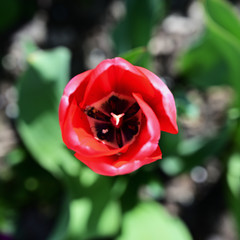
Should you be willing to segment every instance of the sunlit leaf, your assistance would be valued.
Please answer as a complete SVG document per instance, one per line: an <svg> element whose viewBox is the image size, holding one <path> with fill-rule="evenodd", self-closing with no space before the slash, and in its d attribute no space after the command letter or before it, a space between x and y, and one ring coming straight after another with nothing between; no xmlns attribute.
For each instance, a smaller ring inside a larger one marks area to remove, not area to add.
<svg viewBox="0 0 240 240"><path fill-rule="evenodd" d="M69 78L69 68L70 54L66 48L59 48L49 51L37 51L29 55L27 69L19 79L19 105L20 113L17 124L18 131L25 145L37 161L42 166L56 176L61 176L66 173L70 175L74 175L78 174L79 168L79 162L73 158L63 144L59 127L58 118L58 105L65 85Z"/></svg>
<svg viewBox="0 0 240 240"><path fill-rule="evenodd" d="M230 191L231 194L228 194L229 204L230 202L230 207L232 210L234 217L235 215L237 229L240 237L240 203L239 205L240 199L240 153L235 153L229 158L228 162L227 175L227 179L228 187Z"/></svg>
<svg viewBox="0 0 240 240"><path fill-rule="evenodd" d="M70 227L67 239L70 240L87 239L91 239L92 237L103 236L101 237L114 235L119 230L120 218L120 212L119 205L113 201L109 201L106 205L101 215L100 219L94 219L97 226L96 230L89 225L91 221L91 214L94 209L93 203L87 198L82 198L77 200L72 201L70 208L70 216L71 216L69 224ZM53 238L56 239L58 238ZM51 240L53 239L48 239Z"/></svg>
<svg viewBox="0 0 240 240"><path fill-rule="evenodd" d="M199 36L199 39L190 47L188 51L183 54L180 58L177 63L177 67L181 73L181 74L185 75L189 82L189 83L201 88L205 88L209 86L226 84L227 80L228 69L226 65L225 61L218 49L214 43L215 40L210 35L207 30L202 36Z"/></svg>
<svg viewBox="0 0 240 240"><path fill-rule="evenodd" d="M240 20L236 9L233 8L227 1L221 0L208 0L206 1L205 2L205 7L207 15L219 26L224 30L227 31L224 33L231 35L231 37L235 37L240 41Z"/></svg>
<svg viewBox="0 0 240 240"><path fill-rule="evenodd" d="M69 67L70 55L66 48L58 48L51 51L37 51L31 54L28 59L28 68L19 80L19 102L20 114L17 125L20 136L29 151L39 164L66 184L70 193L70 200L63 204L62 211L49 240L62 239L66 238L58 238L65 235L67 239L76 239L94 236L107 236L116 234L119 228L120 220L119 222L120 212L118 202L112 200L111 191L111 178L101 177L84 166L80 168L80 161L74 158L70 152L65 146L62 141L58 120L58 106L64 88L69 77Z"/></svg>
<svg viewBox="0 0 240 240"><path fill-rule="evenodd" d="M92 204L90 200L91 199L85 198L80 198L82 199L78 199L71 202L70 209L70 214L71 216L69 224L69 232L70 238L68 239L79 239L84 233L87 228L87 225L88 219L90 216L92 208Z"/></svg>
<svg viewBox="0 0 240 240"><path fill-rule="evenodd" d="M240 56L240 21L235 10L230 4L223 0L207 0L203 1L205 16L206 27L205 32L189 51L185 53L178 63L179 68L181 73L185 75L192 83L199 87L206 87L211 85L228 84L232 84L237 91L240 92L240 84L239 79L240 69L238 64ZM239 101L238 105L240 105Z"/></svg>
<svg viewBox="0 0 240 240"><path fill-rule="evenodd" d="M121 210L118 202L116 201L109 201L106 205L105 209L104 209L102 214L99 220L98 224L97 229L102 236L108 236L115 235L119 230L119 229L121 222Z"/></svg>
<svg viewBox="0 0 240 240"><path fill-rule="evenodd" d="M94 237L108 237L116 235L119 230L121 221L121 210L118 201L113 199L111 193L111 181L106 177L101 176L91 187L87 188L83 188L81 191L81 197L72 201L70 205L70 216L69 227L66 239L71 240L86 239L90 239Z"/></svg>
<svg viewBox="0 0 240 240"><path fill-rule="evenodd" d="M232 155L228 162L228 173L227 178L230 189L234 196L240 200L240 154L234 154L236 155Z"/></svg>
<svg viewBox="0 0 240 240"><path fill-rule="evenodd" d="M222 55L222 58L227 60L226 61L229 71L228 81L232 84L236 91L239 92L240 90L240 85L239 78L240 70L238 62L240 55L240 31L239 27L240 25L240 21L231 5L226 2L222 0L207 0L205 2L206 20L207 26L211 33L211 34L215 41L216 47L218 47L219 51ZM238 97L238 105L240 105L240 100ZM225 16L227 19L226 21Z"/></svg>
<svg viewBox="0 0 240 240"><path fill-rule="evenodd" d="M188 231L188 230L180 219L170 216L164 208L158 203L150 201L152 202L143 202L138 204L131 210L125 214L123 219L122 234L117 240L144 240L148 239L155 240L163 239L172 240L188 240L193 239Z"/></svg>

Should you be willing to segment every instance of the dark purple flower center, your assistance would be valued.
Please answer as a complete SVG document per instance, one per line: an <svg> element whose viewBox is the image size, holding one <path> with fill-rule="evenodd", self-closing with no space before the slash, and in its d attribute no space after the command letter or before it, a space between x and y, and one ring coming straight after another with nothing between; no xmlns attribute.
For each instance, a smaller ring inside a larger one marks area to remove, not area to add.
<svg viewBox="0 0 240 240"><path fill-rule="evenodd" d="M139 132L141 120L142 113L138 104L133 98L129 98L118 94L112 93L111 95L106 97L90 106L86 106L85 113L87 114L90 126L92 131L95 138L112 147L120 148L126 144L132 142L135 138Z"/></svg>

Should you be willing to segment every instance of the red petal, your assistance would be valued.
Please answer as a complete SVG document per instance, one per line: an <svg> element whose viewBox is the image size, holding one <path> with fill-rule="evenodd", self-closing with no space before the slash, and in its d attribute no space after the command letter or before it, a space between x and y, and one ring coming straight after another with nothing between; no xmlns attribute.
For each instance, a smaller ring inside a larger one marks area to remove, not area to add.
<svg viewBox="0 0 240 240"><path fill-rule="evenodd" d="M84 155L85 154L94 156L109 155L117 154L119 152L125 152L129 145L126 145L120 149L112 149L95 139L89 126L86 115L79 107L78 102L82 102L83 94L88 83L91 70L80 74L71 79L67 85L62 96L59 108L59 118L63 141L67 146L69 148Z"/></svg>
<svg viewBox="0 0 240 240"><path fill-rule="evenodd" d="M131 161L122 161L120 156L118 160L117 156L95 158L84 156L78 153L75 154L76 159L77 158L85 164L95 172L102 175L111 176L127 174L132 172L136 170L142 166L146 164L148 164L162 158L162 154L160 148L158 147L150 156L142 160L139 160L135 159Z"/></svg>
<svg viewBox="0 0 240 240"><path fill-rule="evenodd" d="M140 160L136 159L131 161L124 161L120 159L118 160L120 161L115 162L114 165L118 170L118 174L126 174L132 172L136 170L142 166L153 162L162 158L162 153L158 145L156 149L150 156L149 156L145 158Z"/></svg>
<svg viewBox="0 0 240 240"><path fill-rule="evenodd" d="M89 70L89 71L84 72L76 76L70 80L64 90L63 95L60 102L59 109L59 117L60 127L62 128L63 123L66 116L72 99L70 99L73 94L75 94L78 89L83 92L87 85L89 80L89 76L92 71L93 70Z"/></svg>
<svg viewBox="0 0 240 240"><path fill-rule="evenodd" d="M75 156L91 168L97 173L110 176L129 173L148 163L155 161L161 157L161 152L158 146L158 142L160 137L160 130L166 131L172 133L178 133L176 121L176 109L173 95L161 79L146 69L134 66L120 58L106 60L101 63L94 69L78 75L71 80L66 87L59 107L59 119L63 140L68 147L76 152ZM122 148L118 149L113 149L94 138L85 113L81 108L91 104L107 96L113 92L127 95L135 98L139 105L143 113L143 117L139 134L130 146L126 145Z"/></svg>
<svg viewBox="0 0 240 240"><path fill-rule="evenodd" d="M118 174L116 174L116 169L112 164L116 159L117 161L117 156L106 156L98 157L96 158L83 155L79 153L75 153L75 157L77 158L86 165L90 168L95 172L102 175L113 176Z"/></svg>
<svg viewBox="0 0 240 240"><path fill-rule="evenodd" d="M159 119L162 131L173 133L178 133L178 128L176 122L176 108L173 96L171 92L163 81L154 74L148 70L143 68L134 66L122 58L115 58L113 59L108 59L100 63L96 68L92 70L91 78L84 94L82 106L90 105L95 102L114 92L131 96L133 92L141 94L146 102L151 106Z"/></svg>
<svg viewBox="0 0 240 240"><path fill-rule="evenodd" d="M108 59L102 62L94 69L92 74L91 79L86 89L84 97L83 105L90 105L95 102L99 100L113 92L130 96L132 96L132 92L136 92L141 94L143 96L147 92L149 96L154 97L155 91L152 85L142 74L137 68L125 60L119 57L112 59Z"/></svg>
<svg viewBox="0 0 240 240"><path fill-rule="evenodd" d="M146 77L151 83L156 90L156 94L153 98L148 100L151 102L151 106L158 118L160 122L161 130L164 131L175 134L178 133L178 127L176 121L176 108L174 98L171 92L163 81L153 73L146 69L141 67L137 67ZM144 98L145 100L145 96L144 94Z"/></svg>
<svg viewBox="0 0 240 240"><path fill-rule="evenodd" d="M149 106L143 100L139 94L134 94L133 92L133 97L135 98L139 105L145 117L142 120L140 131L140 132L136 139L131 145L126 153L122 155L121 159L124 161L128 161L132 159L143 159L149 156L155 151L158 146L158 144L160 137L160 131L161 133L159 122L155 114Z"/></svg>

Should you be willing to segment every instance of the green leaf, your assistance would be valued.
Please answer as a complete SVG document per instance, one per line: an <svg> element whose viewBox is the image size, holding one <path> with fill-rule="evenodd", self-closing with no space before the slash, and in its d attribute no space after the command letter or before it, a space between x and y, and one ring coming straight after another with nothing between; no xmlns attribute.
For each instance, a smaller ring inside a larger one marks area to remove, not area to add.
<svg viewBox="0 0 240 240"><path fill-rule="evenodd" d="M109 185L102 181L108 188L103 187L100 194L103 194L103 196L96 197L99 193L94 189L89 189L92 193L92 197L87 194L81 198L72 200L70 201L69 196L66 196L63 202L55 227L52 232L48 238L48 240L69 240L90 239L93 237L107 237L114 236L119 230L120 225L121 221L121 212L119 203L115 200L112 200L108 193Z"/></svg>
<svg viewBox="0 0 240 240"><path fill-rule="evenodd" d="M77 199L71 202L70 209L70 216L71 216L69 224L69 235L70 235L67 239L71 240L75 239L79 239L83 234L84 233L87 226L88 219L90 216L92 208L92 205L90 199L86 198L80 198L82 199Z"/></svg>
<svg viewBox="0 0 240 240"><path fill-rule="evenodd" d="M26 156L26 152L20 147L18 147L14 149L6 155L6 158L8 162L11 166L16 165L23 161Z"/></svg>
<svg viewBox="0 0 240 240"><path fill-rule="evenodd" d="M135 48L143 46L147 46L151 36L153 28L159 19L163 18L165 10L165 2L162 0L140 0L142 1L134 0L125 1L126 9L126 15L119 23L116 27L113 32L113 39L115 47L116 55L119 55L128 51ZM150 55L146 53L137 64L144 67L149 68L151 60Z"/></svg>
<svg viewBox="0 0 240 240"><path fill-rule="evenodd" d="M240 154L235 154L231 156L228 162L228 172L227 176L228 184L230 188L231 191L235 197L240 199Z"/></svg>
<svg viewBox="0 0 240 240"><path fill-rule="evenodd" d="M210 86L228 84L227 75L228 77L228 70L227 66L226 61L222 56L218 49L214 43L216 39L212 38L209 32L207 30L203 35L199 37L198 41L193 44L177 61L177 67L182 74L187 77L188 82L193 85L200 88L206 88Z"/></svg>
<svg viewBox="0 0 240 240"><path fill-rule="evenodd" d="M165 173L171 176L176 175L184 171L189 171L195 166L204 164L207 159L211 156L221 156L223 152L224 148L231 138L236 129L236 125L233 121L229 121L225 126L220 129L218 133L210 137L196 137L188 139L182 139L181 136L166 134L163 135L160 143L160 147L164 150L164 154L163 158L159 163L160 166Z"/></svg>
<svg viewBox="0 0 240 240"><path fill-rule="evenodd" d="M214 21L216 25L220 27L222 31L227 31L224 33L228 34L237 39L240 40L240 23L238 14L236 10L227 1L219 0L209 0L205 1L205 7L207 15L207 17L209 17Z"/></svg>
<svg viewBox="0 0 240 240"><path fill-rule="evenodd" d="M126 7L126 16L115 29L113 33L113 38L115 43L116 49L118 54L130 50L130 49L142 46L146 46L150 38L152 31L153 26L156 24L159 19L163 17L165 9L164 0L144 0L140 1L136 0L125 1Z"/></svg>
<svg viewBox="0 0 240 240"><path fill-rule="evenodd" d="M81 191L81 197L73 200L70 205L70 217L68 233L66 239L71 240L86 239L90 239L96 237L110 237L116 235L119 230L121 221L121 214L120 205L111 193L112 188L111 179L107 177L99 176L98 180L90 187L82 188Z"/></svg>
<svg viewBox="0 0 240 240"><path fill-rule="evenodd" d="M181 129L179 129L179 133L177 135L173 134L165 133L167 132L162 133L159 143L159 145L161 149L164 149L164 155L168 156L171 155L176 155L178 153L177 148L177 147L183 139L181 138L183 138L181 133Z"/></svg>
<svg viewBox="0 0 240 240"><path fill-rule="evenodd" d="M185 140L180 143L178 147L178 150L180 158L182 158L182 162L185 163L184 169L187 170L193 169L191 168L195 166L203 164L209 157L214 156L221 156L225 147L232 135L235 128L235 125L233 126L231 124L224 126L219 132L219 133L209 138L199 138L197 137L193 139Z"/></svg>
<svg viewBox="0 0 240 240"><path fill-rule="evenodd" d="M145 58L147 53L146 51L146 47L139 47L135 48L120 55L120 57L121 57L128 61L134 65L139 65L138 63L144 56Z"/></svg>
<svg viewBox="0 0 240 240"><path fill-rule="evenodd" d="M58 107L63 90L69 77L69 69L70 55L68 50L64 48L57 48L50 51L37 51L31 54L28 59L28 67L19 80L19 102L20 114L17 123L17 127L22 140L29 151L38 163L59 179L66 185L70 195L70 199L64 202L58 221L51 235L49 240L62 239L79 239L89 238L93 236L111 236L117 233L119 229L121 215L119 205L111 194L112 184L112 178L102 177L83 166L80 168L81 164L63 144L58 119Z"/></svg>
<svg viewBox="0 0 240 240"><path fill-rule="evenodd" d="M96 237L103 237L115 235L118 232L120 223L120 217L121 215L119 205L116 201L108 201L104 208L102 209L102 213L99 219L97 218L93 220L95 220L96 228L91 228L94 226L89 225L92 218L91 217L93 211L95 207L89 198L82 198L81 199L77 199L72 202L70 206L70 216L71 216L69 224L69 233L67 239L69 240L90 239Z"/></svg>
<svg viewBox="0 0 240 240"><path fill-rule="evenodd" d="M19 79L19 104L20 114L17 123L17 128L22 140L30 152L38 162L42 166L54 175L58 177L65 175L66 173L71 176L75 176L79 174L79 162L73 158L62 142L62 140L58 120L58 106L64 87L69 79L69 70L70 54L68 50L64 48L57 48L50 51L43 51L39 50L29 55L27 69Z"/></svg>
<svg viewBox="0 0 240 240"><path fill-rule="evenodd" d="M239 78L240 70L238 62L240 57L240 28L239 30L240 23L239 19L236 14L233 8L227 2L220 0L207 0L205 2L206 20L207 26L212 36L215 41L215 44L221 54L223 59L225 59L228 67L229 73L228 79L238 93L240 90L240 83ZM238 98L238 104L240 107L240 98Z"/></svg>
<svg viewBox="0 0 240 240"><path fill-rule="evenodd" d="M107 202L107 203L105 208L104 208L102 213L99 219L98 226L97 224L97 229L100 234L100 236L112 236L116 234L119 230L121 222L121 211L119 203L116 201L111 201Z"/></svg>
<svg viewBox="0 0 240 240"><path fill-rule="evenodd" d="M238 230L239 238L240 236L240 204L239 206L240 198L240 153L236 153L232 155L231 155L228 161L227 172L227 183L231 194L229 194L227 195L229 199L230 205L231 208L236 220L236 225Z"/></svg>
<svg viewBox="0 0 240 240"><path fill-rule="evenodd" d="M212 85L225 84L232 84L238 93L240 90L240 83L239 78L240 70L239 66L240 50L240 22L233 7L225 1L221 0L205 0L204 4L206 28L205 33L200 40L198 40L188 52L180 58L178 65L180 72L188 77L196 86L205 87ZM240 99L238 99L238 104L240 107Z"/></svg>
<svg viewBox="0 0 240 240"><path fill-rule="evenodd" d="M123 221L122 232L121 236L116 239L119 240L144 240L148 239L155 240L163 239L172 240L188 240L192 239L192 238L188 230L180 219L173 217L169 214L167 212L160 204L156 202L151 201L149 202L142 202L137 205L131 210L124 215Z"/></svg>

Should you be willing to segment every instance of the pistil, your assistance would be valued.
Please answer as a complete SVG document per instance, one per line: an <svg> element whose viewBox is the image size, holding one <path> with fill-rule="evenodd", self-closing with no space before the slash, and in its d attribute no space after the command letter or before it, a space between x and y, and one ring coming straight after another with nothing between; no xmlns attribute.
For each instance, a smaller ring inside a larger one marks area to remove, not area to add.
<svg viewBox="0 0 240 240"><path fill-rule="evenodd" d="M110 120L114 127L119 128L121 127L123 120L123 118L122 118L125 114L126 113L122 113L117 115L111 112L111 116L112 116Z"/></svg>

